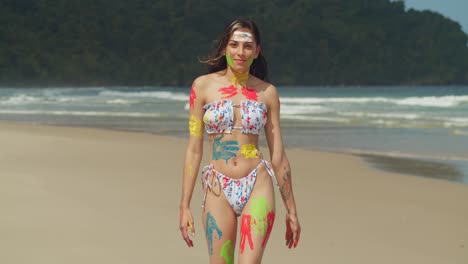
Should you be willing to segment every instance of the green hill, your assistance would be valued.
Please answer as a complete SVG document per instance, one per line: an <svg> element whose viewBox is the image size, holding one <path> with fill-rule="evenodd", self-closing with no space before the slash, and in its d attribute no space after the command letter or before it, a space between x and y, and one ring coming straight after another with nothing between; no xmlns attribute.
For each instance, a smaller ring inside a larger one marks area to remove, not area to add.
<svg viewBox="0 0 468 264"><path fill-rule="evenodd" d="M146 0L54 0L0 0L0 86L111 85L189 85L196 76L205 72L205 68L196 59L208 54L214 42L228 22L240 16L255 19L261 31L264 51L270 66L270 80L278 85L343 85L406 84L468 84L468 55L467 36L458 24L437 13L425 11L406 10L402 1L376 0L259 0L237 1L185 0L150 1Z"/></svg>

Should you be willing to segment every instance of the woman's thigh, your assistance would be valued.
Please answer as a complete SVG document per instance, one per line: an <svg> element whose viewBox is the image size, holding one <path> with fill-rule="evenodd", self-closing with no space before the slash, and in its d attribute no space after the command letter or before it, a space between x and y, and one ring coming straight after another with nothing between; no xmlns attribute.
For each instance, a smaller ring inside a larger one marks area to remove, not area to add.
<svg viewBox="0 0 468 264"><path fill-rule="evenodd" d="M264 167L260 167L258 171L256 182L249 200L243 210L240 220L240 232L239 263L260 263L262 258L265 247L269 238L270 233L272 229L275 217L275 206L274 191L271 177L266 171Z"/></svg>
<svg viewBox="0 0 468 264"><path fill-rule="evenodd" d="M233 263L234 257L234 250L236 242L237 224L237 218L233 210L229 204L221 188L218 188L219 184L212 190L208 190L204 210L202 217L208 249L209 256L211 264L218 263Z"/></svg>

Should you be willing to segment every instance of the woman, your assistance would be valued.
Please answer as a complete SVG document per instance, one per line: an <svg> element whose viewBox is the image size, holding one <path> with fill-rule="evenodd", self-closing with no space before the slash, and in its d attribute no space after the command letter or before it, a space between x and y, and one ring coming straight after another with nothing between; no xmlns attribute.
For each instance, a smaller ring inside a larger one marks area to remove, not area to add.
<svg viewBox="0 0 468 264"><path fill-rule="evenodd" d="M180 208L180 228L183 238L190 248L194 245L187 233L195 234L193 218L189 208L193 190L203 153L203 138L205 129L208 135L210 150L210 162L201 170L204 190L203 209L203 221L210 259L210 263L233 263L233 256L237 238L237 224L240 220L240 237L239 263L260 263L275 219L275 204L273 182L277 182L287 211L286 220L286 244L289 248L297 246L301 230L297 215L295 202L291 186L291 172L288 160L285 154L282 140L279 117L279 97L274 86L264 81L267 74L267 63L261 52L259 31L252 20L236 20L226 27L215 54L204 63L208 65L209 74L198 77L193 83L190 96L189 113L189 125L190 135L185 157L183 176L182 197ZM258 150L259 136L264 128L273 167Z"/></svg>

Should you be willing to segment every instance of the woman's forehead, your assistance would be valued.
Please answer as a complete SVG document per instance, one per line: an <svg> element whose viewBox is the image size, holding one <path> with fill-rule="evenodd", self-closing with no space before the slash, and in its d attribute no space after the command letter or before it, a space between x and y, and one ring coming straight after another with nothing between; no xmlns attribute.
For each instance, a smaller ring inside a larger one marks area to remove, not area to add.
<svg viewBox="0 0 468 264"><path fill-rule="evenodd" d="M241 29L236 29L231 35L230 39L231 41L244 42L255 42L255 39L252 33L249 29L245 29L243 28Z"/></svg>

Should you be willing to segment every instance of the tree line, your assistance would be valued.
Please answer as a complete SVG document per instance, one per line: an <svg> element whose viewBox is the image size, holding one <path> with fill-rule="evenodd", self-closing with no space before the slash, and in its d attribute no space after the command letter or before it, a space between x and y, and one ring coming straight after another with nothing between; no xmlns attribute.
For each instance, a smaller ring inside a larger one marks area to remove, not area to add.
<svg viewBox="0 0 468 264"><path fill-rule="evenodd" d="M410 84L468 84L468 54L467 37L459 24L435 12L406 9L403 1L377 0L271 0L221 1L201 0L79 0L0 0L0 86L45 86L78 85L85 86L108 85L163 85L186 86L198 75L207 71L198 60L209 54L227 23L238 17L252 18L260 28L262 40L262 49L268 61L270 70L269 80L278 85L387 85Z"/></svg>

